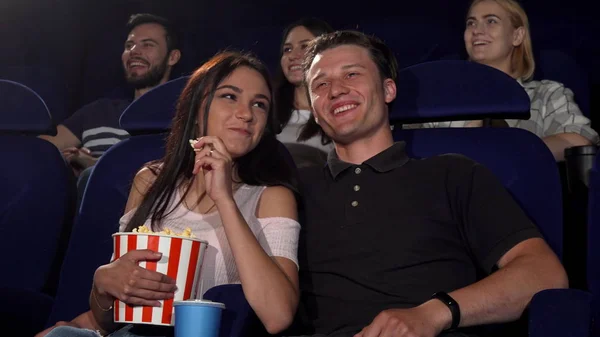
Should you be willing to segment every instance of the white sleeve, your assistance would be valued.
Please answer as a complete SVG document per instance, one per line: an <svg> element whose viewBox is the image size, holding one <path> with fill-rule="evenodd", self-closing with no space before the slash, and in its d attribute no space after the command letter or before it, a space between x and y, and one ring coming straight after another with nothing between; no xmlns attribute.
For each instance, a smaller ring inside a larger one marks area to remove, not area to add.
<svg viewBox="0 0 600 337"><path fill-rule="evenodd" d="M295 263L297 267L299 266L297 256L298 245L300 228L300 224L295 220L283 217L269 217L267 218L259 218L258 220L261 226L261 231L258 233L257 238L260 244L269 256L278 257L283 257L289 259Z"/></svg>

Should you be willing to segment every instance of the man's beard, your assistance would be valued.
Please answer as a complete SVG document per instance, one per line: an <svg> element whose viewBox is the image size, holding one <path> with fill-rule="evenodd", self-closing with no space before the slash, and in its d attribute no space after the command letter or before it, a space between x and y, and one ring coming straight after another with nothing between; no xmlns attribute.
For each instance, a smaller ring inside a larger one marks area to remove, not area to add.
<svg viewBox="0 0 600 337"><path fill-rule="evenodd" d="M168 59L166 56L163 61L159 64L154 67L150 68L145 74L139 76L137 75L129 75L125 69L126 79L129 85L133 86L134 89L141 89L154 87L158 85L162 80L166 72L167 68Z"/></svg>

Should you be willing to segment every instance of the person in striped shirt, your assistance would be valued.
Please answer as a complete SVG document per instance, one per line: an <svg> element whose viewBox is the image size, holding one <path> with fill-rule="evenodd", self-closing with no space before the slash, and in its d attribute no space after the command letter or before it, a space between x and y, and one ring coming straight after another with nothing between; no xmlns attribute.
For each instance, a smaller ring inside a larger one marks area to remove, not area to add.
<svg viewBox="0 0 600 337"><path fill-rule="evenodd" d="M122 57L122 62L127 82L134 90L133 99L136 99L153 88L165 82L170 78L172 67L179 61L181 54L178 46L177 35L172 25L164 18L148 14L135 14L130 17L126 27L129 33L125 42ZM99 157L113 145L130 136L127 132L120 128L119 121L120 115L132 101L128 99L101 98L81 108L57 127L57 136L39 136L55 144L65 159L73 168L76 175L95 164Z"/></svg>

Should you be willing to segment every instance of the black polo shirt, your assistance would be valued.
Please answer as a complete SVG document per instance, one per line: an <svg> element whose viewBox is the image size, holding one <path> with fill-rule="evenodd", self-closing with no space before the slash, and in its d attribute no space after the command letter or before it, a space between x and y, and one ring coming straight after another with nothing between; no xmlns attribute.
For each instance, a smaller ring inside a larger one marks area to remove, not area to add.
<svg viewBox="0 0 600 337"><path fill-rule="evenodd" d="M467 286L493 271L499 259L511 248L523 240L541 236L536 228L493 174L483 166L463 156L451 154L418 160L410 159L405 152L405 142L399 142L360 165L342 162L332 150L325 167L308 168L301 170L303 202L299 255L303 310L313 333L351 335L371 323L374 317L384 309L414 307L428 300L433 293L439 291L450 291Z"/></svg>

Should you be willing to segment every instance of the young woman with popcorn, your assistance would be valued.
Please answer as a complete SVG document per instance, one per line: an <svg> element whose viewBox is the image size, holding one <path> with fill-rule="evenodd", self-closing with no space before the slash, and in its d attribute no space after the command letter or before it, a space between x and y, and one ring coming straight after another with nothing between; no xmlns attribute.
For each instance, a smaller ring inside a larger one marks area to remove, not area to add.
<svg viewBox="0 0 600 337"><path fill-rule="evenodd" d="M120 231L130 231L144 224L156 232L166 227L175 232L183 232L189 227L196 238L208 241L202 272L203 291L220 284L241 283L247 300L269 333L277 333L288 327L292 321L299 301L297 248L300 226L297 221L295 168L284 157L274 133L278 126L273 111L272 87L266 67L255 58L234 52L219 53L193 73L180 96L170 135L167 140L165 157L142 168L135 177L120 227ZM147 250L130 251L118 259L97 269L90 298L91 310L68 322L64 322L37 335L42 336L95 336L108 334L120 328L113 321L112 305L116 298L130 305L160 306L159 300L174 298L175 282L166 275L139 267L137 261L157 261L161 254ZM141 336L134 326L129 325L115 332L110 336Z"/></svg>

